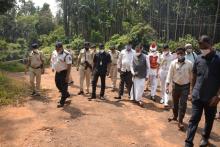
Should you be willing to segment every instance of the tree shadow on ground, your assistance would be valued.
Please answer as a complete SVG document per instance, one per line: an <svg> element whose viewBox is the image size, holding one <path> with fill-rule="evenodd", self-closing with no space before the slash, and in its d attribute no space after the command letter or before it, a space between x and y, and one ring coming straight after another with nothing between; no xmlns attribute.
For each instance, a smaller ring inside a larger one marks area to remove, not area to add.
<svg viewBox="0 0 220 147"><path fill-rule="evenodd" d="M41 96L30 96L31 100L30 98L30 101L39 101L44 103L48 103L52 101L52 97L49 96L48 93L52 93L54 91L50 89L43 89L40 95Z"/></svg>
<svg viewBox="0 0 220 147"><path fill-rule="evenodd" d="M73 119L75 119L83 116L87 114L83 113L80 109L67 105L69 106L64 106L63 110L67 113L71 114L70 115L70 118Z"/></svg>
<svg viewBox="0 0 220 147"><path fill-rule="evenodd" d="M17 119L13 120L9 119L6 119L2 117L0 117L0 125L1 123L0 130L1 134L0 137L0 141L2 136L2 140L3 139L8 141L6 142L15 140L18 136L19 129L18 128L22 125L24 126L32 121L32 118L28 117L29 118Z"/></svg>
<svg viewBox="0 0 220 147"><path fill-rule="evenodd" d="M97 101L99 102L103 102L104 103L113 105L117 107L122 107L126 104L120 103L117 101L113 101L106 99L103 101Z"/></svg>

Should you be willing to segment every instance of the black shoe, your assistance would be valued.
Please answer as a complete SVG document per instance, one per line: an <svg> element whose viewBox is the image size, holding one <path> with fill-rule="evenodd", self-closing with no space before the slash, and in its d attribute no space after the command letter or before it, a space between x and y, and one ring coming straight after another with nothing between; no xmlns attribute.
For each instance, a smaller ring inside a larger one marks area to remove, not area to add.
<svg viewBox="0 0 220 147"><path fill-rule="evenodd" d="M203 138L200 143L200 147L207 147L209 143L208 139Z"/></svg>
<svg viewBox="0 0 220 147"><path fill-rule="evenodd" d="M114 97L114 99L121 99L121 96L117 96L119 97Z"/></svg>
<svg viewBox="0 0 220 147"><path fill-rule="evenodd" d="M37 93L35 91L30 94L33 96Z"/></svg>
<svg viewBox="0 0 220 147"><path fill-rule="evenodd" d="M69 92L66 96L66 98L69 98L70 96Z"/></svg>
<svg viewBox="0 0 220 147"><path fill-rule="evenodd" d="M155 102L156 100L154 96L150 96L152 97L150 99Z"/></svg>
<svg viewBox="0 0 220 147"><path fill-rule="evenodd" d="M64 104L61 104L57 105L57 109L58 108L64 107Z"/></svg>
<svg viewBox="0 0 220 147"><path fill-rule="evenodd" d="M84 95L84 93L85 92L81 91L77 94L80 95Z"/></svg>
<svg viewBox="0 0 220 147"><path fill-rule="evenodd" d="M69 86L74 84L74 81L72 81L68 83L68 87Z"/></svg>
<svg viewBox="0 0 220 147"><path fill-rule="evenodd" d="M96 97L94 96L90 97L87 99L90 101L94 99L96 99Z"/></svg>

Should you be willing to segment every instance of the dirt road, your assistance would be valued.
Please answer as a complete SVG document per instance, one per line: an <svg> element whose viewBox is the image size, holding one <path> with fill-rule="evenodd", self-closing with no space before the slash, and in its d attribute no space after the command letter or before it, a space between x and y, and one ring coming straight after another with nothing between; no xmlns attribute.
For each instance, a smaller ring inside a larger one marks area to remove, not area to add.
<svg viewBox="0 0 220 147"><path fill-rule="evenodd" d="M59 95L54 83L54 73L48 70L42 79L42 87L45 93L43 97L31 97L19 107L9 106L0 108L0 147L83 147L133 147L179 147L184 146L185 132L178 131L176 122L168 123L167 118L171 115L171 111L167 111L163 110L161 105L153 102L145 98L144 102L145 102L144 108L141 108L128 101L127 96L125 96L123 100L118 102L112 98L118 94L115 92L113 93L109 87L106 91L107 100L105 101L98 100L92 101L87 100L88 96L79 96L75 94L79 91L78 87L79 83L79 75L75 70L72 74L75 82L75 86L70 88L69 90L72 95L70 99L72 104L66 106L62 109L55 108L59 99ZM216 146L220 146L220 122L216 121L214 125L210 142ZM202 129L204 125L204 119L203 117L198 129L195 140L195 145L198 146L201 136ZM188 123L191 111L190 103L184 122ZM14 75L21 79L27 80L27 77L21 73ZM106 86L110 86L109 78ZM98 93L100 89L98 87L97 92Z"/></svg>

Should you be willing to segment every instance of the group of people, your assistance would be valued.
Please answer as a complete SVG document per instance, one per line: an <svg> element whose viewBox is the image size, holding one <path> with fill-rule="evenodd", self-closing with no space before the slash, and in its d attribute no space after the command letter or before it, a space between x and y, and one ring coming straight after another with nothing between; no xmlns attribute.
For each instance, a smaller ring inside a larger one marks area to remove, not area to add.
<svg viewBox="0 0 220 147"><path fill-rule="evenodd" d="M122 99L124 93L124 89L126 86L130 100L143 107L142 97L146 86L150 85L150 99L155 101L158 84L158 78L160 82L161 92L161 98L160 102L166 109L169 105L168 102L171 95L173 104L173 117L168 118L168 121L177 121L179 129L184 129L183 121L187 106L187 100L191 98L192 104L192 115L188 125L187 138L185 142L186 147L193 147L193 140L204 109L205 113L205 125L200 146L207 146L210 135L217 110L217 105L220 100L220 54L212 47L212 43L210 37L204 35L199 38L198 44L202 55L198 55L193 52L193 48L191 44L186 44L185 47L180 47L175 50L175 53L171 53L168 45L164 43L162 54L159 53L156 42L154 42L150 45L149 52L147 55L143 53L143 48L142 44L136 45L134 50L131 42L128 43L123 50L119 52L114 45L110 46L110 50L106 52L104 44L99 44L99 51L96 50L96 46L92 45L88 42L84 42L84 48L79 53L76 70L79 71L80 87L79 95L89 94L90 85L92 82L92 92L89 98L90 101L96 98L96 90L98 78L100 77L101 83L100 99L105 101L106 78L108 75L111 79L112 83L112 91L116 91L116 87L118 72L120 75L120 80L119 84L118 95L115 99ZM56 50L52 53L51 60L51 65L52 69L55 73L55 82L58 89L61 94L61 99L58 108L63 107L67 98L71 96L68 91L68 85L72 83L71 76L71 70L73 59L71 53L64 49L62 42L57 42L55 46ZM44 58L42 52L38 50L37 44L32 44L33 49L28 58L28 62L27 66L30 70L30 81L33 92L32 95L39 95L40 85L40 76L44 71ZM84 93L84 82L86 78L86 93ZM36 86L34 80L36 77Z"/></svg>

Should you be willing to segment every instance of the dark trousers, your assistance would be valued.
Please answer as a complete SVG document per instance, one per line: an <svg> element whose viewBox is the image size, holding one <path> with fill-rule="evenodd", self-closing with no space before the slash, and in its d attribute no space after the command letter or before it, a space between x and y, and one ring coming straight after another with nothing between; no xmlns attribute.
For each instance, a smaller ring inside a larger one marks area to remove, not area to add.
<svg viewBox="0 0 220 147"><path fill-rule="evenodd" d="M65 70L58 73L57 71L55 75L55 80L56 86L61 93L62 96L61 97L60 104L64 104L66 99L68 96L69 95L68 90L68 84L65 80L67 75L67 70Z"/></svg>
<svg viewBox="0 0 220 147"><path fill-rule="evenodd" d="M181 123L183 123L183 118L184 118L187 106L187 101L190 89L190 84L183 85L179 85L175 83L173 83L173 89L172 93L173 99L173 112L174 118L178 118L178 121Z"/></svg>
<svg viewBox="0 0 220 147"><path fill-rule="evenodd" d="M103 97L105 93L105 86L106 74L105 73L103 74L96 71L93 73L92 86L92 97L96 97L96 88L98 80L99 76L101 80L101 86L100 97Z"/></svg>
<svg viewBox="0 0 220 147"><path fill-rule="evenodd" d="M122 72L120 73L120 77L121 81L120 79L119 90L119 96L122 96L124 93L124 85L125 85L128 91L129 97L130 95L130 93L132 85L132 73L129 71L125 71L127 72Z"/></svg>
<svg viewBox="0 0 220 147"><path fill-rule="evenodd" d="M210 135L213 125L215 117L217 111L217 107L210 107L208 102L203 102L199 100L196 100L192 102L192 114L191 118L189 122L187 133L187 137L185 143L185 147L193 147L193 142L196 131L202 115L204 108L205 118L205 126L203 130L202 137L206 139L209 139Z"/></svg>

